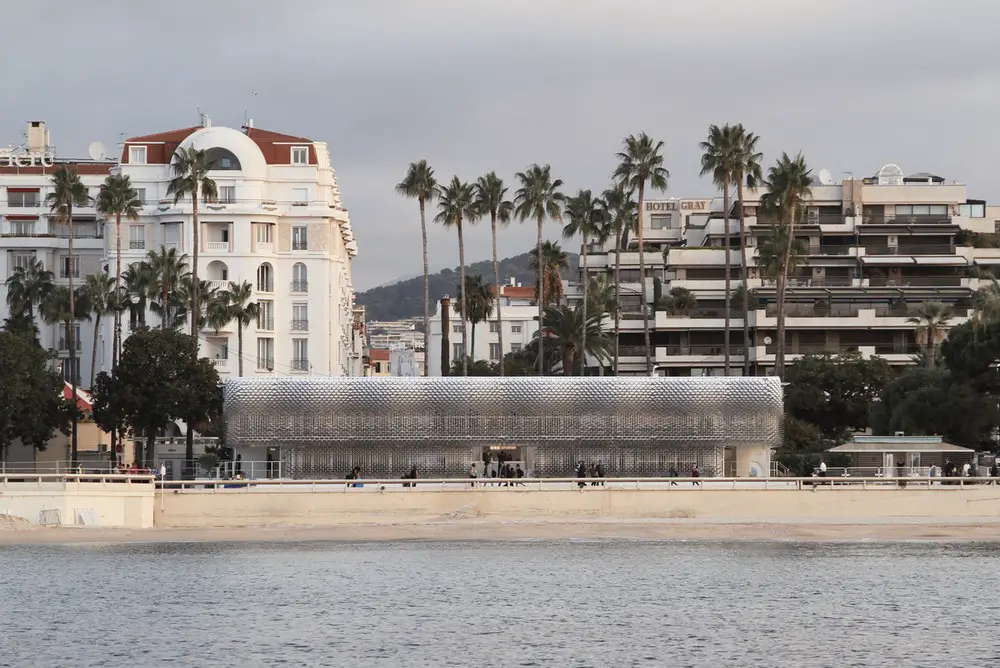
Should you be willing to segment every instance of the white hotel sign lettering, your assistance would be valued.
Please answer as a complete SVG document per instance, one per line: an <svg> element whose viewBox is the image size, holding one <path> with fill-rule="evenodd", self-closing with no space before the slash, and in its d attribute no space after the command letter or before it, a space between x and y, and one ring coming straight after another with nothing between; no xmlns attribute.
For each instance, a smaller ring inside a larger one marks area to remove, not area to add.
<svg viewBox="0 0 1000 668"><path fill-rule="evenodd" d="M38 153L25 153L8 153L5 155L0 154L0 160L5 160L8 167L30 167L38 165L45 167L52 167L54 164L54 155L48 152Z"/></svg>

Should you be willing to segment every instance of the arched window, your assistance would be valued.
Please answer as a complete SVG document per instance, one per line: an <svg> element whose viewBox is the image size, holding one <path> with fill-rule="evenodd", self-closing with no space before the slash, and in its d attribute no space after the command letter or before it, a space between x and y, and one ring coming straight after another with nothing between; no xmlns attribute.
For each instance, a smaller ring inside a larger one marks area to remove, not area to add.
<svg viewBox="0 0 1000 668"><path fill-rule="evenodd" d="M233 153L227 149L219 147L214 147L206 150L206 158L213 171L217 170L222 171L233 171L242 169L239 159Z"/></svg>
<svg viewBox="0 0 1000 668"><path fill-rule="evenodd" d="M307 268L303 263L297 263L293 265L293 271L292 292L304 293L308 291Z"/></svg>
<svg viewBox="0 0 1000 668"><path fill-rule="evenodd" d="M257 270L257 291L262 292L273 292L273 285L274 281L273 270L269 263L262 263Z"/></svg>

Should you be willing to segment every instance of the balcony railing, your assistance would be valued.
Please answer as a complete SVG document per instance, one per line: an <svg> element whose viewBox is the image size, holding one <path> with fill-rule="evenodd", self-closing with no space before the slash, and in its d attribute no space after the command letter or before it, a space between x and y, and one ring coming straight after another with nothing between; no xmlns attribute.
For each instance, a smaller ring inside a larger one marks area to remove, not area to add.
<svg viewBox="0 0 1000 668"><path fill-rule="evenodd" d="M38 208L42 205L40 200L30 200L8 199L7 202L7 206L11 208Z"/></svg>
<svg viewBox="0 0 1000 668"><path fill-rule="evenodd" d="M145 249L146 245L144 240L129 240L129 248L134 250L138 249L139 250Z"/></svg>
<svg viewBox="0 0 1000 668"><path fill-rule="evenodd" d="M263 253L269 253L273 252L274 248L273 242L256 242L256 251Z"/></svg>
<svg viewBox="0 0 1000 668"><path fill-rule="evenodd" d="M292 281L290 285L290 291L294 293L308 293L308 282L304 280L301 281Z"/></svg>
<svg viewBox="0 0 1000 668"><path fill-rule="evenodd" d="M949 225L953 222L950 215L934 214L915 215L873 214L862 214L861 223L865 225L891 224L900 225Z"/></svg>
<svg viewBox="0 0 1000 668"><path fill-rule="evenodd" d="M619 346L619 357L645 357L646 353L646 349L645 346Z"/></svg>
<svg viewBox="0 0 1000 668"><path fill-rule="evenodd" d="M954 254L955 250L953 246L949 244L919 244L915 245L904 245L896 246L870 245L865 247L865 251L866 255L950 255Z"/></svg>
<svg viewBox="0 0 1000 668"><path fill-rule="evenodd" d="M227 241L210 241L206 243L206 250L210 252L228 252L230 249L230 243Z"/></svg>
<svg viewBox="0 0 1000 668"><path fill-rule="evenodd" d="M859 313L858 306L850 304L827 304L823 302L817 302L817 304L786 304L784 312L786 318L793 317L857 317ZM765 308L765 316L770 317L777 317L777 304L767 304Z"/></svg>
<svg viewBox="0 0 1000 668"><path fill-rule="evenodd" d="M291 362L291 370L298 372L308 372L310 368L308 359L302 358L294 358Z"/></svg>
<svg viewBox="0 0 1000 668"><path fill-rule="evenodd" d="M229 363L228 357L223 357L219 358L215 358L211 360L213 366L217 368L227 368Z"/></svg>
<svg viewBox="0 0 1000 668"><path fill-rule="evenodd" d="M211 279L207 281L207 282L210 289L219 291L226 290L230 289L230 282L227 280L223 280Z"/></svg>
<svg viewBox="0 0 1000 668"><path fill-rule="evenodd" d="M683 346L681 345L671 345L663 347L664 351L667 356L720 356L724 355L725 345L701 344ZM731 356L743 356L743 346L731 346L729 347Z"/></svg>
<svg viewBox="0 0 1000 668"><path fill-rule="evenodd" d="M293 319L291 322L291 331L308 331L308 319Z"/></svg>
<svg viewBox="0 0 1000 668"><path fill-rule="evenodd" d="M301 241L293 240L292 245L292 251L303 251L308 250L308 245L306 241Z"/></svg>
<svg viewBox="0 0 1000 668"><path fill-rule="evenodd" d="M882 276L869 277L869 285L873 287L894 286L920 286L943 287L960 287L963 277L955 275L956 276L926 276L908 277L906 276L893 278Z"/></svg>
<svg viewBox="0 0 1000 668"><path fill-rule="evenodd" d="M91 228L74 228L72 236L75 239L100 239L104 238L103 230ZM66 239L70 238L70 233L68 229L64 228L56 228L52 234L55 238Z"/></svg>
<svg viewBox="0 0 1000 668"><path fill-rule="evenodd" d="M903 345L887 344L873 344L876 354L881 355L886 355L890 354L901 355L905 354L910 355L915 355L925 349L914 344ZM866 344L860 344L863 346Z"/></svg>
<svg viewBox="0 0 1000 668"><path fill-rule="evenodd" d="M846 245L816 245L809 247L809 255L849 255L852 246Z"/></svg>

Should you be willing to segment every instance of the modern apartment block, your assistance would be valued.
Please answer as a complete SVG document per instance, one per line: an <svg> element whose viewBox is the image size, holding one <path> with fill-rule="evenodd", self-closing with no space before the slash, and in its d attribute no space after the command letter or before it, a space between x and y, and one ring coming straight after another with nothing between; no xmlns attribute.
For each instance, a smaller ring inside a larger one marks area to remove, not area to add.
<svg viewBox="0 0 1000 668"><path fill-rule="evenodd" d="M897 165L885 165L874 177L836 182L822 169L794 232L803 249L786 293L786 364L805 353L856 351L867 356L878 355L894 365L911 364L918 350L914 323L908 321L923 302L940 301L952 307L951 325L963 323L970 314L972 292L981 285L974 268L1000 265L1000 248L987 248L978 235L996 233L1000 209L969 197L965 186L925 172L906 177ZM651 349L656 373L663 375L721 375L724 371L724 334L725 262L731 263L732 296L730 347L732 375L744 372L744 323L738 297L744 284L748 290L750 371L756 374L774 373L776 347L776 284L757 267L758 246L769 234L776 219L761 207L762 189L745 193L747 248L739 248L739 203L734 195L729 220L732 248L727 259L724 243L726 222L721 199L657 199L644 202L645 269L641 272L635 238L621 254L621 285L620 374L646 374L641 298L650 302ZM615 272L614 241L590 249L589 275ZM684 287L694 298L671 304L670 290ZM661 285L662 303L653 305L656 282ZM741 275L740 254L746 257L747 276Z"/></svg>
<svg viewBox="0 0 1000 668"><path fill-rule="evenodd" d="M68 257L70 229L68 223L58 221L47 202L47 197L52 191L52 174L62 165L75 169L93 197L115 164L115 160L66 158L58 157L44 121L30 121L23 142L0 150L0 316L8 316L6 281L18 267L36 259L41 261L45 269L54 272L56 285L67 286L71 273L78 288L86 275L101 271L104 248L104 223L92 205L75 208L73 212L74 260L71 267ZM41 346L56 352L65 378L70 379L68 336L63 325L47 324L35 311ZM92 323L85 321L75 327L78 367L78 381L84 386L89 386L94 335ZM97 363L99 370L104 360L99 350Z"/></svg>
<svg viewBox="0 0 1000 668"><path fill-rule="evenodd" d="M351 266L357 250L349 215L340 198L339 188L326 143L255 128L251 119L242 129L213 126L206 116L200 126L129 138L124 144L118 169L129 176L144 203L139 220L122 224L122 268L142 260L151 249L172 248L191 259L193 248L192 200L189 196L176 201L167 191L172 175L170 162L177 148L205 150L215 167L209 176L217 183L218 197L199 203L199 277L221 290L232 282L250 281L261 315L243 332L243 375L362 375L362 352L356 348L353 288ZM218 332L207 325L201 332L202 351L224 376L238 374L236 322L232 322ZM106 259L113 274L115 265L114 225L106 225ZM109 323L102 342L109 357L112 334Z"/></svg>

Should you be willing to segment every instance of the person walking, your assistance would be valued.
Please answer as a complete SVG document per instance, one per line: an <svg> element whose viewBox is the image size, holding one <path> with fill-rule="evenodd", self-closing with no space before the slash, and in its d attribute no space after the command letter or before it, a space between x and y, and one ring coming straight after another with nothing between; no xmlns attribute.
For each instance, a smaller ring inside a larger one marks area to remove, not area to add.
<svg viewBox="0 0 1000 668"><path fill-rule="evenodd" d="M696 480L692 481L693 486L701 486L701 482L697 479L700 478L701 474L700 468L696 462L692 468L691 473L691 477Z"/></svg>
<svg viewBox="0 0 1000 668"><path fill-rule="evenodd" d="M477 467L475 463L471 463L469 467L468 474L469 478L473 481L469 485L474 488L476 484L475 480L477 479L478 475L478 471Z"/></svg>
<svg viewBox="0 0 1000 668"><path fill-rule="evenodd" d="M584 462L580 461L577 468L576 475L578 479L578 487L582 490L586 485L587 470Z"/></svg>
<svg viewBox="0 0 1000 668"><path fill-rule="evenodd" d="M989 468L989 473L990 481L986 484L993 485L997 484L996 478L1000 475L1000 466L999 468L996 460L995 460Z"/></svg>

